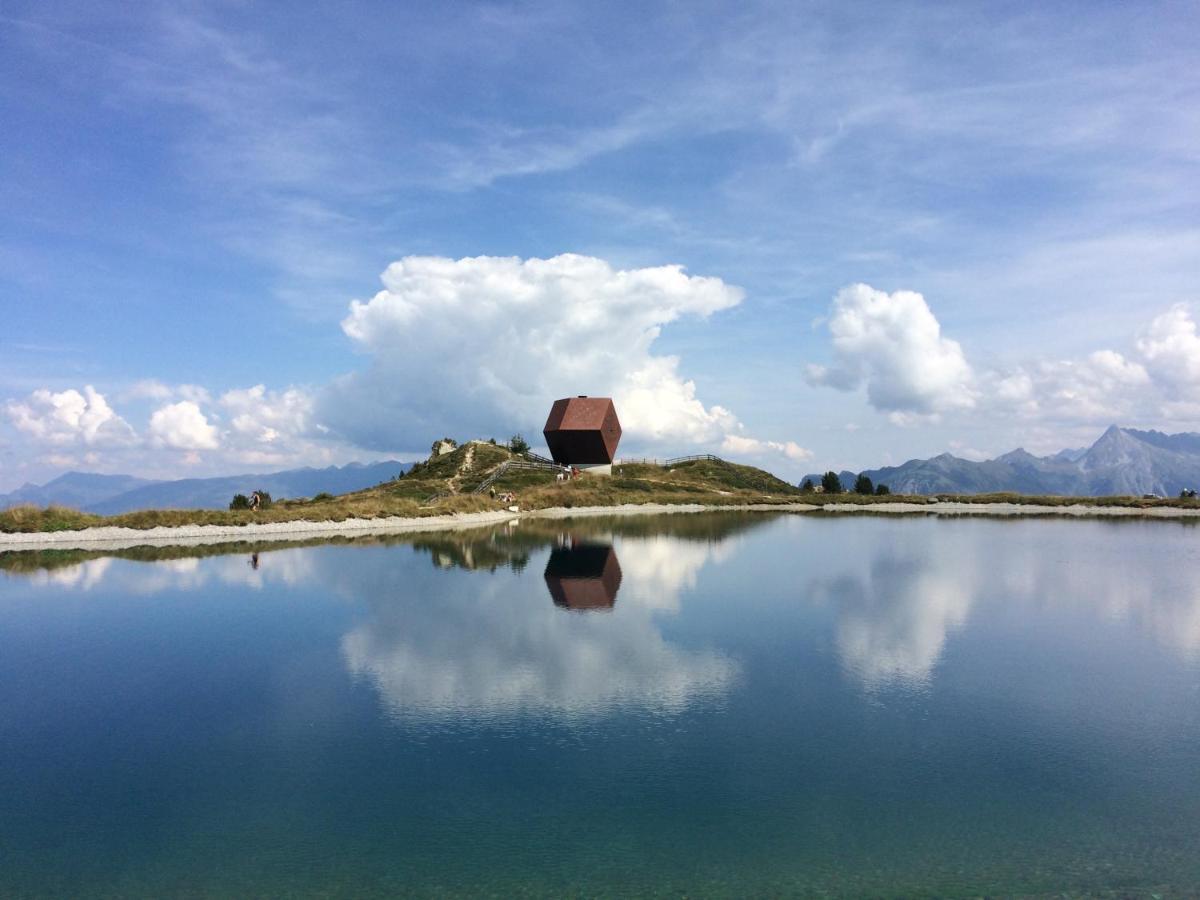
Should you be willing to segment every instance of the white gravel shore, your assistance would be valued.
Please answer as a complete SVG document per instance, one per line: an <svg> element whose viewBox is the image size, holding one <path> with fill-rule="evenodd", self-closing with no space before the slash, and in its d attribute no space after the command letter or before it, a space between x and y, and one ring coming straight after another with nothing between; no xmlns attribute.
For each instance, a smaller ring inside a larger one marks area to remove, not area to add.
<svg viewBox="0 0 1200 900"><path fill-rule="evenodd" d="M595 516L697 513L707 511L777 511L799 513L876 514L924 514L928 515L1102 517L1165 519L1200 519L1200 508L1160 507L1145 508L1084 505L1057 506L1002 503L939 502L935 503L886 502L869 504L839 503L820 506L805 503L719 506L696 504L632 504L596 507L553 508L514 513L506 510L414 518L392 517L335 521L294 521L227 526L213 525L183 526L136 529L109 526L61 532L0 533L0 552L58 549L119 549L137 546L185 546L246 541L263 542L309 540L329 537L405 533L469 528L501 523L525 517L556 518Z"/></svg>

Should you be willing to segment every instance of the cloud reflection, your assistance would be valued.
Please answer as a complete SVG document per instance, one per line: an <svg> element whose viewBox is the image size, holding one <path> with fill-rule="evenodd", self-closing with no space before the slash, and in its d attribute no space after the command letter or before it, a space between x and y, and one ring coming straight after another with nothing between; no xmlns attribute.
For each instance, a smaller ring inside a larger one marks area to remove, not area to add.
<svg viewBox="0 0 1200 900"><path fill-rule="evenodd" d="M997 522L955 523L895 523L881 539L856 547L856 554L828 553L823 566L836 569L807 583L805 595L835 610L834 640L842 665L868 689L886 686L920 687L929 684L950 640L977 607L1004 611L1032 621L1049 613L1079 613L1091 619L1127 621L1158 643L1189 658L1200 657L1200 586L1188 564L1153 565L1165 552L1157 541L1162 529L1178 527L1173 523Z"/></svg>
<svg viewBox="0 0 1200 900"><path fill-rule="evenodd" d="M350 672L371 679L392 715L501 717L521 713L553 714L569 718L588 717L628 708L674 714L691 704L723 697L738 676L737 663L717 651L681 649L665 640L654 618L657 605L638 602L635 598L664 596L653 585L642 583L650 558L662 550L658 540L625 539L619 549L594 539L579 545L582 554L564 558L573 545L565 544L547 552L546 591L530 592L530 581L502 573L472 583L473 590L444 590L419 600L408 592L371 605L371 615L342 639L342 651ZM559 608L551 581L571 572L595 572L591 586L565 595L591 606L629 588L630 603L622 602L603 615L573 615ZM697 567L711 558L703 553L688 556Z"/></svg>
<svg viewBox="0 0 1200 900"><path fill-rule="evenodd" d="M815 585L815 593L837 607L836 644L843 665L869 688L895 682L918 687L928 682L941 655L949 633L965 624L974 594L962 571L940 567L931 559L884 557L874 560L865 575L844 575Z"/></svg>

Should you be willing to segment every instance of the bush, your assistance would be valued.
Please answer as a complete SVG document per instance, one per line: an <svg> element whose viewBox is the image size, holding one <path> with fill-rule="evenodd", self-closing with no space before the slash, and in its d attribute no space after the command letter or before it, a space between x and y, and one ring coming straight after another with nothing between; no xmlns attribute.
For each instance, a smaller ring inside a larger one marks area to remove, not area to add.
<svg viewBox="0 0 1200 900"><path fill-rule="evenodd" d="M246 495L239 493L234 495L228 507L231 510L236 510L249 509L250 503Z"/></svg>
<svg viewBox="0 0 1200 900"><path fill-rule="evenodd" d="M881 483L875 487L875 496L881 496L890 495L890 489L888 485Z"/></svg>
<svg viewBox="0 0 1200 900"><path fill-rule="evenodd" d="M839 494L844 492L844 488L837 473L828 470L822 477L822 486L826 494Z"/></svg>
<svg viewBox="0 0 1200 900"><path fill-rule="evenodd" d="M520 433L512 436L508 443L508 449L515 454L525 454L530 450L530 446Z"/></svg>
<svg viewBox="0 0 1200 900"><path fill-rule="evenodd" d="M800 486L802 493L808 494L813 493L815 489L811 479L807 477Z"/></svg>
<svg viewBox="0 0 1200 900"><path fill-rule="evenodd" d="M314 502L322 502L332 500L333 496L327 492L320 492L312 498Z"/></svg>
<svg viewBox="0 0 1200 900"><path fill-rule="evenodd" d="M854 492L860 495L872 495L874 492L874 486L872 480L864 474L859 474L856 479L854 487Z"/></svg>

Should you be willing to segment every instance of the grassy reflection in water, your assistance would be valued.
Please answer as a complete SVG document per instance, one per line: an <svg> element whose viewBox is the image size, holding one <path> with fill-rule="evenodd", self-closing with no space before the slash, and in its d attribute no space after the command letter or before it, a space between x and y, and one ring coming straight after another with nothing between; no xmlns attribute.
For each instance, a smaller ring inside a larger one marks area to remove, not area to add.
<svg viewBox="0 0 1200 900"><path fill-rule="evenodd" d="M237 541L189 546L171 545L95 550L61 549L0 551L0 571L15 575L58 570L103 557L150 563L241 554L264 555L296 548L330 545L353 546L409 546L429 554L436 567L491 571L506 567L518 572L524 569L532 551L555 544L563 534L576 533L591 536L649 537L668 536L688 541L715 543L733 535L767 523L783 513L740 511L660 516L595 516L546 519L531 518L504 525L448 531L386 535L337 536L291 541Z"/></svg>

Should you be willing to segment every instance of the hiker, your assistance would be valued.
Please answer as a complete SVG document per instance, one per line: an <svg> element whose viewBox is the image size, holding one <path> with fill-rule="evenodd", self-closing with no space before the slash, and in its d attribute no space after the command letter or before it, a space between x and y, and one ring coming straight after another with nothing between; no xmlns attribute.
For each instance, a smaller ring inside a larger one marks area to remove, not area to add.
<svg viewBox="0 0 1200 900"><path fill-rule="evenodd" d="M261 503L261 496L258 491L254 491L251 496L249 507L250 510L258 510Z"/></svg>

